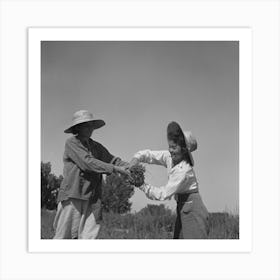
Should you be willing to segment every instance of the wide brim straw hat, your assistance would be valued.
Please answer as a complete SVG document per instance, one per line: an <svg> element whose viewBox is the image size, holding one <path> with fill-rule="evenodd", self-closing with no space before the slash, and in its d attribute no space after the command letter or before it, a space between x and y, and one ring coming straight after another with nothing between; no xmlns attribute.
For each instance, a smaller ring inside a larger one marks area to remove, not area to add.
<svg viewBox="0 0 280 280"><path fill-rule="evenodd" d="M92 124L93 128L96 129L103 127L105 124L104 120L98 119L94 119L92 113L86 110L81 110L76 112L75 112L72 119L72 123L68 128L63 131L66 133L73 133L73 128L79 124L88 122Z"/></svg>
<svg viewBox="0 0 280 280"><path fill-rule="evenodd" d="M194 164L194 160L192 154L192 152L196 150L197 148L197 141L195 137L193 135L191 131L183 131L179 124L175 122L172 122L168 124L167 131L168 138L172 136L180 136L184 139L185 143L185 147L188 153L192 167Z"/></svg>

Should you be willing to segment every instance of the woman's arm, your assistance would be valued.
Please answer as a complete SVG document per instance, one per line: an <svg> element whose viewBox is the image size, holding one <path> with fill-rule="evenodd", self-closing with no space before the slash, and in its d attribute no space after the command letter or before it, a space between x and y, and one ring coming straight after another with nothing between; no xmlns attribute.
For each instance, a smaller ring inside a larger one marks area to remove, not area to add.
<svg viewBox="0 0 280 280"><path fill-rule="evenodd" d="M130 167L131 166L140 162L144 163L160 165L167 167L167 163L169 156L170 158L170 153L167 151L153 151L146 149L148 150L143 150L136 153L133 157L130 163Z"/></svg>
<svg viewBox="0 0 280 280"><path fill-rule="evenodd" d="M189 173L184 169L183 168L179 170L175 170L170 174L169 179L166 185L165 186L157 187L151 185L146 183L139 187L146 195L149 199L156 200L160 200L162 201L170 198L172 198L170 197L176 193L184 192L186 190L188 181L192 175L192 173Z"/></svg>

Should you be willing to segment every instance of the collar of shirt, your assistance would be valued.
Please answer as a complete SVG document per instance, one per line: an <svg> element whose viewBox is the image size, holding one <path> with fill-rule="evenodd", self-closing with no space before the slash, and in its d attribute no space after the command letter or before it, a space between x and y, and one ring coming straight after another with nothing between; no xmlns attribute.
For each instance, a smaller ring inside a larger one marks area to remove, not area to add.
<svg viewBox="0 0 280 280"><path fill-rule="evenodd" d="M173 167L171 162L169 173L170 173L170 174L176 171L176 170L180 170L185 169L186 172L192 170L192 168L190 164L183 160L182 161L174 166ZM172 159L171 160L172 162Z"/></svg>

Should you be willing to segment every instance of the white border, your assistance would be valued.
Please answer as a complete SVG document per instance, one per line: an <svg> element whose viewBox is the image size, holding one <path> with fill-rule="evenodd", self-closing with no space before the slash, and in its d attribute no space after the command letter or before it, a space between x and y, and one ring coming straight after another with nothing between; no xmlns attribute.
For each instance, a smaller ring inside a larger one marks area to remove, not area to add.
<svg viewBox="0 0 280 280"><path fill-rule="evenodd" d="M135 28L102 28L29 28L28 35L28 103L29 108L28 127L28 168L28 182L29 186L28 201L28 215L29 219L28 230L28 252L159 252L250 252L252 248L252 121L252 49L251 45L252 35L250 28L185 28L179 27L145 28L141 27ZM40 164L41 148L40 144L41 102L40 98L41 90L41 56L40 51L41 41L63 41L68 41L143 41L239 41L240 53L240 62L239 67L240 71L239 112L240 153L239 158L239 181L240 211L240 240L235 240L74 240L40 240L40 187Z"/></svg>

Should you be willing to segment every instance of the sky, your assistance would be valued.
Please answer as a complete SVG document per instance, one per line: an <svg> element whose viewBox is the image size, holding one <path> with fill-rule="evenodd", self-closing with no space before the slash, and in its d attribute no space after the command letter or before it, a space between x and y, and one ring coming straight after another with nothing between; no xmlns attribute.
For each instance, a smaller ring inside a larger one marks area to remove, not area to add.
<svg viewBox="0 0 280 280"><path fill-rule="evenodd" d="M145 149L158 150L167 150L166 128L169 122L174 121L178 122L184 130L190 130L197 139L198 149L192 153L195 163L194 168L198 180L200 193L205 204L210 212L227 211L237 213L239 206L239 61L239 42L229 41L166 41L162 42L150 41L121 42L81 41L44 41L41 45L41 161L52 163L52 172L58 176L62 174L63 166L62 158L66 139L71 135L62 132L71 125L73 113L82 109L91 111L96 119L103 119L107 125L93 132L92 138L101 143L114 155L129 161L137 151ZM136 188L132 199L132 212L139 210L147 205L164 203L167 207L174 209L176 205L175 201L157 202L150 200ZM157 166L147 166L146 181L156 186L164 186L167 181L166 168Z"/></svg>

